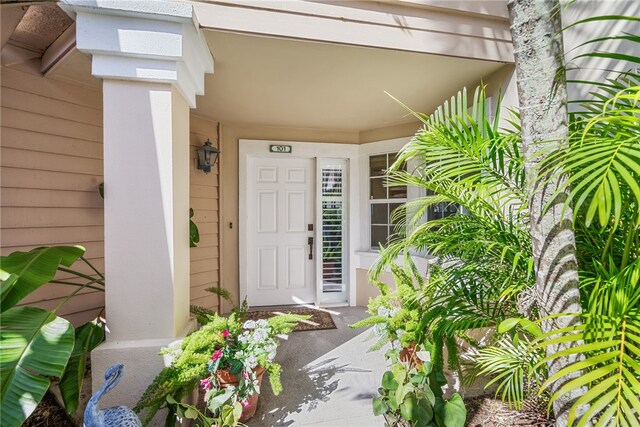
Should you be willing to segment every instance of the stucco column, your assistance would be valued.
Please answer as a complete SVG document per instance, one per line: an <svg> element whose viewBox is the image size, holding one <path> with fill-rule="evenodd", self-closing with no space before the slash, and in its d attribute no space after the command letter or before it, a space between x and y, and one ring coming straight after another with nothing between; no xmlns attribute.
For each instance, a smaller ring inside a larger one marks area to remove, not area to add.
<svg viewBox="0 0 640 427"><path fill-rule="evenodd" d="M116 392L106 395L104 404L134 405L146 387L162 367L162 358L157 354L160 348L184 335L191 326L189 309L189 109L195 107L195 95L204 93L204 74L213 72L213 61L190 4L161 1L104 1L64 0L64 8L76 17L77 48L92 56L92 73L103 80L105 223L106 316L109 330L107 341L92 353L93 391L103 385L105 369L114 363L125 363L126 373Z"/></svg>

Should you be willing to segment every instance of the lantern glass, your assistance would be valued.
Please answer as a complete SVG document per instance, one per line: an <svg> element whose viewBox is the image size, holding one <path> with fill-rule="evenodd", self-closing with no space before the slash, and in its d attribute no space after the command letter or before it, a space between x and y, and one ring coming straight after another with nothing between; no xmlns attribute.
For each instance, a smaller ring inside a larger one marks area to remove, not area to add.
<svg viewBox="0 0 640 427"><path fill-rule="evenodd" d="M207 139L202 147L197 150L197 159L198 161L197 168L202 170L206 173L210 173L211 169L215 164L218 159L219 151L217 148L213 147L211 141Z"/></svg>

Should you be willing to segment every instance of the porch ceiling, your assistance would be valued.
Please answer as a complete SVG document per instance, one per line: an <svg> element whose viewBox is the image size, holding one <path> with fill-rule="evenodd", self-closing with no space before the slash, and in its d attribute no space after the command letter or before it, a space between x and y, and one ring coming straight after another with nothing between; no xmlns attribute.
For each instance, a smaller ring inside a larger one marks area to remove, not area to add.
<svg viewBox="0 0 640 427"><path fill-rule="evenodd" d="M236 34L207 30L205 35L215 60L215 74L206 76L206 93L197 99L198 113L225 122L257 124L261 125L359 131L406 123L413 121L397 103L383 92L388 92L415 110L428 113L462 87L473 85L504 65L502 63L390 50L348 46Z"/></svg>

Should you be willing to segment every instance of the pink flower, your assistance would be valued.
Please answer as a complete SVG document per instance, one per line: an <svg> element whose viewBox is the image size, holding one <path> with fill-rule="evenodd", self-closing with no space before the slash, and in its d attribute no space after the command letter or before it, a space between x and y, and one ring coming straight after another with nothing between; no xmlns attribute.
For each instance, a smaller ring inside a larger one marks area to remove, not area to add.
<svg viewBox="0 0 640 427"><path fill-rule="evenodd" d="M249 402L248 399L244 399L246 400L242 400L241 403L244 408L247 408L249 406Z"/></svg>
<svg viewBox="0 0 640 427"><path fill-rule="evenodd" d="M211 357L211 360L215 360L214 361L222 357L223 353L222 350L216 350Z"/></svg>
<svg viewBox="0 0 640 427"><path fill-rule="evenodd" d="M222 333L223 338L227 338L230 334L229 330L223 330Z"/></svg>
<svg viewBox="0 0 640 427"><path fill-rule="evenodd" d="M245 380L247 380L249 377L248 373L246 371L242 371L242 378Z"/></svg>
<svg viewBox="0 0 640 427"><path fill-rule="evenodd" d="M208 378L207 379L201 380L200 379L200 384L202 388L206 391L209 391L212 387L211 383Z"/></svg>

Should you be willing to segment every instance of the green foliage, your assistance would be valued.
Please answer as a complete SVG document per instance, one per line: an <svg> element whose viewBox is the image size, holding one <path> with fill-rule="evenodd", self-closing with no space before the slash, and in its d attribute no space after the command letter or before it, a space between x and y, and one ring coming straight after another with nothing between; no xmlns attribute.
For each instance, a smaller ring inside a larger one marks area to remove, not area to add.
<svg viewBox="0 0 640 427"><path fill-rule="evenodd" d="M174 358L170 366L163 369L148 387L134 408L137 412L146 409L142 420L144 424L148 423L158 411L166 405L167 396L171 396L174 400L179 401L197 387L198 381L207 375L207 364L216 348L224 344L224 339L221 334L222 330L227 330L236 335L241 329L241 323L237 322L234 315L227 318L215 315L209 318L209 322L183 339L179 348L173 348L165 349L164 354L171 354Z"/></svg>
<svg viewBox="0 0 640 427"><path fill-rule="evenodd" d="M104 341L105 337L105 325L97 320L86 323L75 329L75 339L73 349L63 375L60 380L59 385L65 408L68 413L75 412L79 404L83 381L86 371L86 365L87 359L91 351Z"/></svg>
<svg viewBox="0 0 640 427"><path fill-rule="evenodd" d="M564 384L552 397L552 400L580 386L589 385L589 391L579 399L571 410L569 416L569 426L576 421L578 426L585 426L592 417L598 418L602 426L636 425L640 410L640 259L620 272L613 266L607 271L601 271L598 277L586 282L592 288L588 308L584 312L582 325L552 331L539 339L538 346L544 347L554 342L572 342L571 348L548 356L544 361L574 354L584 354L586 358L559 371L545 382L542 389L563 376L580 371L585 372L583 375ZM578 408L587 402L590 406L584 415L577 420Z"/></svg>
<svg viewBox="0 0 640 427"><path fill-rule="evenodd" d="M183 339L178 348L165 348L162 353L171 355L173 360L170 366L163 369L148 387L134 408L138 412L145 410L142 420L146 425L161 408L168 407L170 411L169 418L174 419L178 406L166 404L169 398L179 402L199 385L200 380L207 378L211 379L211 371L215 372L219 368L228 368L232 374L240 374L244 368L241 360L234 360L234 354L228 340L234 340L242 334L246 315L246 305L244 304L227 318L214 313L206 317L201 327ZM233 413L228 411L235 406L237 396L233 392L227 393L223 390L212 389L208 400L209 408L216 417L230 417ZM300 320L307 320L309 316L287 314L272 317L267 320L272 335L286 334L292 331ZM280 375L281 369L280 365L263 356L258 356L259 365L266 369L273 393L277 396L282 390ZM212 353L220 351L221 356L212 362Z"/></svg>
<svg viewBox="0 0 640 427"><path fill-rule="evenodd" d="M2 345L0 355L2 423L2 427L19 426L32 413L50 386L50 377L61 377L74 346L74 330L70 323L52 313L39 308L23 306L12 308L2 314L1 318L0 341Z"/></svg>
<svg viewBox="0 0 640 427"><path fill-rule="evenodd" d="M195 427L224 427L234 427L242 424L239 422L242 412L242 408L241 404L237 402L234 404L224 407L219 416L215 417L210 417L200 412L196 406L191 405L175 401L171 396L167 396L167 404L172 410L171 412L175 413L178 418L188 420L193 420ZM168 426L173 426L175 423L173 417L167 421Z"/></svg>
<svg viewBox="0 0 640 427"><path fill-rule="evenodd" d="M529 378L533 378L534 382L533 386L540 386L541 380L545 378L544 365L539 363L545 354L526 339L520 339L516 336L512 337L503 337L491 346L479 350L474 360L480 369L477 375L489 375L493 378L486 384L486 388L496 385L496 396L509 403L509 407L515 407L518 411L522 409L527 390L527 382Z"/></svg>
<svg viewBox="0 0 640 427"><path fill-rule="evenodd" d="M415 319L416 342L427 340L434 342L433 362L435 372L441 374L444 368L443 349L447 346L449 369L461 371L456 339L468 339L467 331L471 329L497 326L504 319L520 315L519 310L536 311L534 306L523 307L521 293L532 288L534 282L525 179L520 143L518 117L514 114L511 129L505 130L497 128L498 118L489 119L490 106L483 88L479 87L471 98L464 89L428 117L408 110L422 121L423 126L402 150L389 172L389 185L405 185L417 188L424 196L405 205L397 232L404 237L382 249L378 260L370 272L371 280L377 280L381 273L401 259L406 268L395 277L403 277L402 283L414 284L424 273L416 271L409 253L427 253L439 258L428 270L428 281L411 287L402 300L401 306L414 308L418 315ZM443 204L455 205L457 213L441 218L424 221L425 214L430 208ZM405 171L404 164L415 165Z"/></svg>
<svg viewBox="0 0 640 427"><path fill-rule="evenodd" d="M84 257L84 248L77 246L39 247L28 252L16 252L0 258L0 292L1 302L0 325L0 346L1 398L3 411L2 426L20 426L33 411L49 387L53 376L61 379L59 384L67 412L72 412L77 408L82 379L86 370L86 357L104 338L103 324L83 325L75 331L69 322L56 315L57 310L79 292L87 288L103 290L104 278ZM15 305L46 283L70 286L77 288L51 311L33 307ZM82 260L96 275L92 276L69 268L78 260ZM71 279L59 280L53 279L59 271L72 275Z"/></svg>
<svg viewBox="0 0 640 427"><path fill-rule="evenodd" d="M583 325L541 334L533 289L533 263L518 119L514 114L510 129L499 129L486 116L488 109L482 88L475 94L468 114L465 90L429 117L411 112L425 124L401 153L389 174L390 185L408 185L423 189L426 196L405 206L406 219L398 233L404 237L383 249L378 263L370 270L373 280L390 265L410 251L438 256L441 263L430 269L428 283L416 292L415 300L425 307L419 322L434 343L433 361L436 373L442 369L442 347L455 348L451 342L470 328L499 326L499 333L509 333L476 353L480 373L491 374L502 398L519 408L529 385L534 389L544 382L541 392L553 382L569 374L585 373L562 387L550 400L586 384L588 390L571 411L570 423L585 425L591 419L602 425L636 425L640 408L640 350L638 318L638 263L640 249L640 75L634 70L606 82L585 82L595 88L587 100L576 100L578 108L571 113L569 149L547 153L540 169L541 185L568 172L568 178L558 191L569 190L565 208L573 203L583 311ZM584 353L585 358L545 380L545 364L557 357ZM442 202L461 206L458 214L424 223L423 218L429 208ZM547 346L561 341L574 344L570 349L543 358ZM616 53L598 52L591 56L621 59ZM582 404L589 409L579 420L575 419ZM624 40L640 43L638 36L626 34ZM419 163L406 173L400 165ZM618 17L592 19L628 19Z"/></svg>
<svg viewBox="0 0 640 427"><path fill-rule="evenodd" d="M397 352L391 352L392 365L390 370L383 373L379 395L373 399L373 406L374 416L384 415L387 426L412 426L416 427L429 426L452 427L463 427L466 419L466 409L461 397L457 393L453 395L449 401L443 400L440 385L435 385L430 378L432 366L427 357L419 363L400 362L397 357ZM438 393L434 393L434 388L438 388Z"/></svg>
<svg viewBox="0 0 640 427"><path fill-rule="evenodd" d="M1 259L2 269L0 273L2 282L0 312L4 312L15 305L20 301L43 285L52 281L58 271L60 265L69 267L85 253L84 248L77 246L53 246L33 249L29 252L15 252ZM14 278L9 277L14 274Z"/></svg>
<svg viewBox="0 0 640 427"><path fill-rule="evenodd" d="M393 293L389 291L369 300L368 309L369 317L363 319L350 325L351 328L359 328L373 326L374 335L378 340L368 351L375 351L392 342L397 345L408 346L419 341L421 337L421 330L418 325L421 314L421 306L415 303L414 297L416 291L409 278L396 275L396 289Z"/></svg>
<svg viewBox="0 0 640 427"><path fill-rule="evenodd" d="M194 215L194 212L192 208L190 208L189 213L189 240L190 246L191 248L196 247L200 240L199 230L197 226L192 219Z"/></svg>

